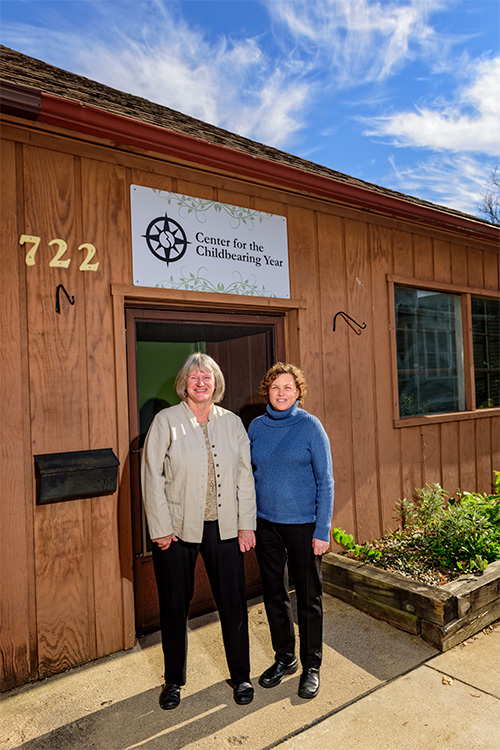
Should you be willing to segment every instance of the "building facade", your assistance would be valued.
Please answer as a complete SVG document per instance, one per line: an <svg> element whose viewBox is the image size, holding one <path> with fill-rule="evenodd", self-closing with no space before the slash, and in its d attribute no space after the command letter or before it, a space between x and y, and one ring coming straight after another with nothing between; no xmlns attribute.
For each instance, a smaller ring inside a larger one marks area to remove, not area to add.
<svg viewBox="0 0 500 750"><path fill-rule="evenodd" d="M2 320L2 454L0 524L2 690L46 676L133 645L137 634L154 628L157 616L148 542L141 511L138 469L142 437L155 411L172 402L172 380L185 354L200 347L219 360L229 385L224 405L249 420L261 407L257 382L275 359L291 360L304 370L309 384L305 407L321 419L331 439L336 487L333 524L352 532L358 541L376 538L397 524L395 502L430 482L439 482L451 495L460 490L490 492L495 468L500 470L499 329L499 230L482 220L367 184L68 73L4 48L0 62L2 126L1 298ZM236 241L247 242L239 257L222 259L239 270L240 289L221 282L209 291L206 276L174 282L176 254L215 256ZM212 213L232 211L227 232L188 231L183 219L171 217L176 198L211 207ZM81 498L65 490L55 502L44 496L42 456L63 469L64 479L84 461ZM141 282L141 267L134 254L142 239L162 255L165 283ZM150 224L134 231L137 187L165 200L165 224L154 224L164 213L153 210ZM94 463L104 452L119 462L115 485L96 495ZM287 226L276 241L266 232L250 253L247 225L265 215ZM192 613L207 611L210 598L201 568ZM281 297L266 290L265 264L272 260ZM259 590L255 559L247 558L249 596ZM267 241L267 260L257 274L256 266Z"/></svg>

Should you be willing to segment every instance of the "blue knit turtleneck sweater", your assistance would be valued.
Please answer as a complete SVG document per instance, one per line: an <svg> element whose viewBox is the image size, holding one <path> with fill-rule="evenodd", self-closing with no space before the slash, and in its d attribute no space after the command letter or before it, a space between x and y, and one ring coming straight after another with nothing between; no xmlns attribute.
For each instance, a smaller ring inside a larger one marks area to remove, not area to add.
<svg viewBox="0 0 500 750"><path fill-rule="evenodd" d="M319 419L299 408L297 402L285 411L274 410L269 404L265 414L253 420L249 428L249 434L257 500L257 515L273 523L298 524L316 522L313 538L328 541L333 509L334 489L330 444L328 437Z"/></svg>

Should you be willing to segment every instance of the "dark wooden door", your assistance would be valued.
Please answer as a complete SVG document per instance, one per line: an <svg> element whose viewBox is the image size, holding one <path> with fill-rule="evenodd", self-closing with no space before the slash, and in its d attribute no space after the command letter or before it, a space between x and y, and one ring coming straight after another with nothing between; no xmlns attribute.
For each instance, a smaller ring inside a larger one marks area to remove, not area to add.
<svg viewBox="0 0 500 750"><path fill-rule="evenodd" d="M273 361L283 358L283 320L281 315L259 315L197 311L180 311L131 309L126 312L127 331L130 432L130 456L132 500L136 629L138 634L148 632L159 628L158 602L151 555L151 545L141 501L140 474L140 459L143 442L151 421L159 410L178 402L174 387L175 376L188 355L195 351L204 351L215 359L220 365L226 379L226 392L222 406L240 415L245 426L266 407L258 392L259 380ZM191 617L213 610L215 606L203 562L199 556L195 577L195 590L190 612ZM245 553L245 570L248 598L260 594L260 577L255 553Z"/></svg>

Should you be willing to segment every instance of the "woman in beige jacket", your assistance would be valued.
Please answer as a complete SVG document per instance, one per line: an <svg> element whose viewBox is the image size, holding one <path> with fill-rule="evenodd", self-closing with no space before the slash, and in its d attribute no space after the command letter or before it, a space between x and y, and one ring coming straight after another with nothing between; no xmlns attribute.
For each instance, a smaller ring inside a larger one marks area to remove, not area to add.
<svg viewBox="0 0 500 750"><path fill-rule="evenodd" d="M239 704L249 704L253 698L253 688L250 681L248 623L243 562L243 553L255 546L256 506L248 437L239 416L216 405L223 398L225 386L223 375L217 363L206 354L197 353L189 356L177 376L175 386L182 403L163 410L156 416L147 434L142 457L142 494L152 545L154 568L160 607L160 620L165 667L165 681L159 700L161 708L172 709L180 704L180 688L186 681L187 633L188 612L194 589L194 571L198 552L202 555L219 613L226 656L233 686L234 699Z"/></svg>

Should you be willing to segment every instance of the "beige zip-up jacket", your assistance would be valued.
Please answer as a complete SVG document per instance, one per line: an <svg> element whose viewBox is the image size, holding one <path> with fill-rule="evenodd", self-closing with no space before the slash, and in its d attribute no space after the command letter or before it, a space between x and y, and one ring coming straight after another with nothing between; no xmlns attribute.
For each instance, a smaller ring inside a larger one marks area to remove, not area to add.
<svg viewBox="0 0 500 750"><path fill-rule="evenodd" d="M203 431L189 407L185 402L158 412L150 427L143 447L141 476L143 500L151 538L155 539L174 534L186 542L198 543L202 541L208 472L207 452ZM221 540L237 537L238 530L254 530L256 526L256 504L254 482L251 467L249 438L238 415L213 404L209 413L208 432L216 474L218 522Z"/></svg>

